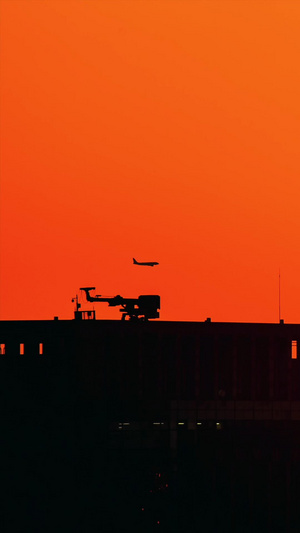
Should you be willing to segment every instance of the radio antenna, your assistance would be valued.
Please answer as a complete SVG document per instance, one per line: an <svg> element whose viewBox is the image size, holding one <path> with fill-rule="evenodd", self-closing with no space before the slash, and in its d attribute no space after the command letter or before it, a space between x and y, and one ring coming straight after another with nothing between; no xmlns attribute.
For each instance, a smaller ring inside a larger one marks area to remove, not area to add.
<svg viewBox="0 0 300 533"><path fill-rule="evenodd" d="M279 295L279 301L278 299L279 307L279 324L281 320L281 283L280 268L279 269L279 279L278 277L279 284L278 286L279 290L278 297Z"/></svg>

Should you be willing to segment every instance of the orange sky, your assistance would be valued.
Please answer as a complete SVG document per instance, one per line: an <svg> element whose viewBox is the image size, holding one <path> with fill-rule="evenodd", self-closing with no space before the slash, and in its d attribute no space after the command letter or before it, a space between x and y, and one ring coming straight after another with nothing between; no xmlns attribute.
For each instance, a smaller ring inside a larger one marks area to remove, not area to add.
<svg viewBox="0 0 300 533"><path fill-rule="evenodd" d="M254 321L276 322L278 318L278 272L281 268L282 316L287 322L300 322L300 252L299 241L300 157L299 153L300 85L300 2L293 0L1 0L1 319L45 319L74 317L71 299L82 285L94 285L102 295L136 297L141 294L161 294L162 320L204 320L208 315L215 321ZM100 303L96 308L98 318L120 318L119 310ZM141 261L160 261L160 266L153 268L133 267L132 256Z"/></svg>

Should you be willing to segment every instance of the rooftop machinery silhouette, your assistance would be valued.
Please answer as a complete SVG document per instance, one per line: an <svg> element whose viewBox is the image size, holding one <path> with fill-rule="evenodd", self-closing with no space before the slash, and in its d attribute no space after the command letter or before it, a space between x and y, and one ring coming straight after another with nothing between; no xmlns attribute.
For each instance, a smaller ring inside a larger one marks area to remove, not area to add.
<svg viewBox="0 0 300 533"><path fill-rule="evenodd" d="M107 302L109 306L121 306L120 312L122 313L122 320L125 320L128 315L130 321L146 321L149 319L159 318L160 300L160 296L156 295L141 295L137 298L123 298L122 296L118 295L114 297L101 297L101 295L91 296L90 291L95 289L95 287L83 287L79 289L86 293L86 300L89 302Z"/></svg>

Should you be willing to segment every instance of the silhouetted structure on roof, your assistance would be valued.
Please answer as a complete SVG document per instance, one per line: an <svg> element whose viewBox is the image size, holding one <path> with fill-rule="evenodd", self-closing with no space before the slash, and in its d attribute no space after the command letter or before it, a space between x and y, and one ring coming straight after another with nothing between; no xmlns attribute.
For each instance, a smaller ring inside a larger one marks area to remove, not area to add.
<svg viewBox="0 0 300 533"><path fill-rule="evenodd" d="M156 295L142 295L135 299L131 298L123 298L122 296L118 295L114 297L101 297L100 295L94 296L90 296L90 291L95 289L95 287L86 287L79 289L85 292L87 301L90 302L107 302L111 306L121 306L120 312L122 312L122 320L125 320L128 315L129 320L141 320L146 321L149 319L159 318L160 300L160 296ZM77 312L75 318L81 319L81 312Z"/></svg>

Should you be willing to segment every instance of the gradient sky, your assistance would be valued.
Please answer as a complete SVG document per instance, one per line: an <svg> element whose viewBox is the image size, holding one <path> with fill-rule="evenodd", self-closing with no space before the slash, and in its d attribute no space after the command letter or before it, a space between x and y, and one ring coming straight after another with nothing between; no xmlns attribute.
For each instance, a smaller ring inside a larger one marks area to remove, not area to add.
<svg viewBox="0 0 300 533"><path fill-rule="evenodd" d="M198 320L278 322L278 270L281 270L282 317L288 322L300 322L300 201L300 67L300 1L291 0L1 0L1 254L0 319L45 319L74 317L72 300L80 286L91 285L102 295L136 297L141 294L161 294L162 320ZM97 318L120 318L119 310L96 303ZM160 261L158 268L133 267L132 256L141 261Z"/></svg>

